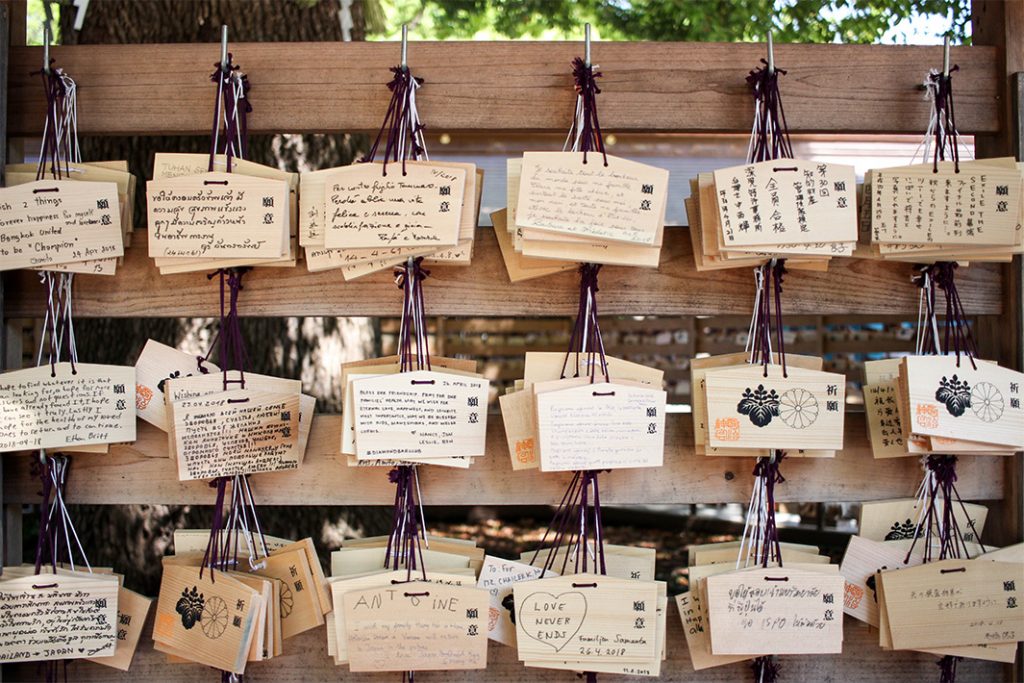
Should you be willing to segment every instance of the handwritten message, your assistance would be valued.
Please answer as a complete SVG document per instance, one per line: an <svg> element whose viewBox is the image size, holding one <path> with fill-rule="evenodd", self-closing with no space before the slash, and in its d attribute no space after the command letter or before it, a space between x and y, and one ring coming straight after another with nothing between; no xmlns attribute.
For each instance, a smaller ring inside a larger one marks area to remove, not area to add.
<svg viewBox="0 0 1024 683"><path fill-rule="evenodd" d="M404 171L400 164L390 164L385 176L380 164L358 164L339 169L326 180L326 230L323 245L329 248L345 248L428 245L440 247L456 245L458 241L466 180L466 170L423 164L406 164Z"/></svg>
<svg viewBox="0 0 1024 683"><path fill-rule="evenodd" d="M850 166L792 159L781 159L715 170L714 180L723 246L788 245L838 242L851 243L857 240L856 183L854 168Z"/></svg>
<svg viewBox="0 0 1024 683"><path fill-rule="evenodd" d="M539 392L535 396L540 466L541 471L557 471L661 466L663 461L666 392L648 387L617 382L612 383L598 382L555 391Z"/></svg>
<svg viewBox="0 0 1024 683"><path fill-rule="evenodd" d="M644 663L654 659L657 651L656 643L658 588L656 583L625 580L591 574L581 574L573 576L539 580L515 585L513 589L516 609L517 644L520 659L526 661L555 661L578 660L627 663L631 662Z"/></svg>
<svg viewBox="0 0 1024 683"><path fill-rule="evenodd" d="M488 592L476 588L439 584L409 583L344 593L345 628L350 670L357 671L461 670L486 668L487 658L487 626Z"/></svg>
<svg viewBox="0 0 1024 683"><path fill-rule="evenodd" d="M978 560L942 560L907 569L883 572L880 576L884 589L884 601L893 648L908 649L1012 642L1024 639L1024 610L1021 606L1022 592L1021 564Z"/></svg>
<svg viewBox="0 0 1024 683"><path fill-rule="evenodd" d="M124 253L117 186L114 182L92 182L41 180L0 190L0 270L7 270L117 257Z"/></svg>
<svg viewBox="0 0 1024 683"><path fill-rule="evenodd" d="M299 425L299 396L238 389L206 396L173 402L175 446L180 480L206 479L237 474L289 470L298 468L300 457L298 445Z"/></svg>
<svg viewBox="0 0 1024 683"><path fill-rule="evenodd" d="M770 568L728 573L707 577L706 587L713 654L740 654L745 655L839 653L842 649L843 598L844 580L842 576L787 568Z"/></svg>
<svg viewBox="0 0 1024 683"><path fill-rule="evenodd" d="M0 582L0 654L0 661L7 662L105 657L114 656L117 640L116 628L118 583L115 577L54 576L45 574L28 576Z"/></svg>
<svg viewBox="0 0 1024 683"><path fill-rule="evenodd" d="M575 152L527 152L523 156L518 199L514 220L517 227L539 229L565 234L653 246L664 215L669 174L666 170L612 156L607 156L607 166L602 155L590 152L584 163L584 154Z"/></svg>
<svg viewBox="0 0 1024 683"><path fill-rule="evenodd" d="M90 364L59 363L54 366L44 366L0 374L0 451L51 448L134 441L136 436L134 403L135 371L130 367Z"/></svg>
<svg viewBox="0 0 1024 683"><path fill-rule="evenodd" d="M277 259L287 255L289 235L288 184L284 181L225 173L207 173L152 181L147 184L147 203L149 234L149 256L154 257L266 258Z"/></svg>
<svg viewBox="0 0 1024 683"><path fill-rule="evenodd" d="M937 174L933 172L932 164L906 168L876 170L872 172L871 228L873 242L928 244L1012 245L1016 241L1022 191L1019 171L962 164L959 172L955 171L951 162L943 162Z"/></svg>
<svg viewBox="0 0 1024 683"><path fill-rule="evenodd" d="M484 454L489 380L470 376L466 377L427 371L420 371L366 378L352 382L356 455L358 459L447 457L452 455L479 456Z"/></svg>
<svg viewBox="0 0 1024 683"><path fill-rule="evenodd" d="M543 568L486 555L481 569L477 587L488 591L489 596L488 623L488 638L509 646L516 647L515 625L512 619L515 607L512 591L515 584L536 579L544 573ZM546 576L557 576L555 572L547 571Z"/></svg>

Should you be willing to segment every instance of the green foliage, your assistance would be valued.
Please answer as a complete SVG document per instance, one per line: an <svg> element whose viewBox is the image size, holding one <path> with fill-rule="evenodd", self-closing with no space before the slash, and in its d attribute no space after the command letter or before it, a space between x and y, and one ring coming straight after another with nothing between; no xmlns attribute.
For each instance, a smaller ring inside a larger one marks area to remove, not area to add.
<svg viewBox="0 0 1024 683"><path fill-rule="evenodd" d="M879 43L888 31L905 19L929 15L940 17L955 42L969 42L970 0L367 0L379 3L389 19L382 33L392 38L403 23L408 23L417 39L475 38L531 38L572 39L581 36L583 23L590 22L602 40L707 41L762 41L769 25L779 42L814 42Z"/></svg>

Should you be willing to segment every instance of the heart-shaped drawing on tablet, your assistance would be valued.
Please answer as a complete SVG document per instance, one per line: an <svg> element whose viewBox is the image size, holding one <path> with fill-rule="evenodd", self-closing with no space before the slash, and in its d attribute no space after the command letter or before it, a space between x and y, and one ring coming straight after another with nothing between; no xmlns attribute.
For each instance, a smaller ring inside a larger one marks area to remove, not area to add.
<svg viewBox="0 0 1024 683"><path fill-rule="evenodd" d="M525 634L537 641L549 646L556 652L561 651L579 632L585 620L587 612L587 600L583 593L576 591L555 594L547 592L537 592L528 594L518 605L516 621Z"/></svg>

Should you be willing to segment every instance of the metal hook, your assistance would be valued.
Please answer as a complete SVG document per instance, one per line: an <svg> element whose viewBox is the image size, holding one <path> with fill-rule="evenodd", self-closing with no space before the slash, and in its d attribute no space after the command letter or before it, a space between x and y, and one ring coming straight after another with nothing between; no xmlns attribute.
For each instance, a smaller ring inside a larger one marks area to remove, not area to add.
<svg viewBox="0 0 1024 683"><path fill-rule="evenodd" d="M408 66L407 62L408 46L408 29L407 24L402 24L401 45L401 66L403 70L407 70Z"/></svg>
<svg viewBox="0 0 1024 683"><path fill-rule="evenodd" d="M950 38L947 34L944 39L943 75L944 77L948 77L950 73Z"/></svg>
<svg viewBox="0 0 1024 683"><path fill-rule="evenodd" d="M585 66L589 68L592 64L591 59L591 24L586 22L585 27Z"/></svg>
<svg viewBox="0 0 1024 683"><path fill-rule="evenodd" d="M43 67L44 73L48 75L51 73L50 64L50 47L52 39L51 30L52 32L49 22L45 22L43 31L44 33L44 44Z"/></svg>
<svg viewBox="0 0 1024 683"><path fill-rule="evenodd" d="M767 70L769 74L773 74L775 71L773 35L770 29L767 33Z"/></svg>
<svg viewBox="0 0 1024 683"><path fill-rule="evenodd" d="M222 25L221 46L221 55L220 66L222 72L227 72L229 69L228 54L228 25Z"/></svg>

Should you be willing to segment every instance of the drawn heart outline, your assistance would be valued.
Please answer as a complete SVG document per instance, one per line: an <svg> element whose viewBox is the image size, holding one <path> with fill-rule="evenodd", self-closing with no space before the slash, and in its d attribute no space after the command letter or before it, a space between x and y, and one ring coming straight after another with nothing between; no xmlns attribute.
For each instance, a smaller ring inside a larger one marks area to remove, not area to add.
<svg viewBox="0 0 1024 683"><path fill-rule="evenodd" d="M586 597L582 592L576 591L563 592L557 595L544 591L539 591L528 595L517 607L517 621L520 627L529 637L541 643L552 647L555 652L559 652L579 633L587 616L588 606ZM566 637L553 640L544 640L538 637L536 633L531 633L528 625L532 618L545 615L578 618L578 622L573 630L570 620L570 625L566 627ZM575 607L567 605L567 612L528 612L525 608L533 603L533 598L548 599L552 602L561 601L571 601L576 603ZM574 616L577 612L582 612L578 617Z"/></svg>

